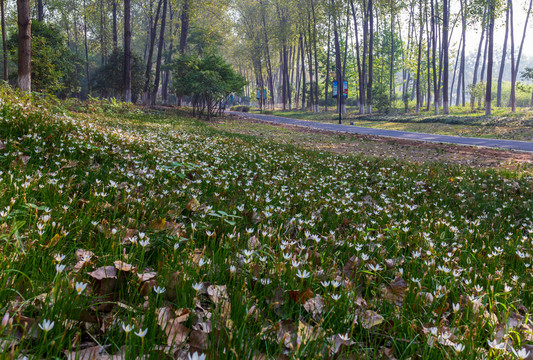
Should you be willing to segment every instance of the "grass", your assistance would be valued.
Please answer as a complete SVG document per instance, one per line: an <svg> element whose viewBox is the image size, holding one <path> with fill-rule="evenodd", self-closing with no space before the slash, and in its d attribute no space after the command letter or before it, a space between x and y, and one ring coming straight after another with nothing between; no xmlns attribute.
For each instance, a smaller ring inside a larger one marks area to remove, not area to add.
<svg viewBox="0 0 533 360"><path fill-rule="evenodd" d="M450 115L435 115L429 111L422 111L419 116L413 113L392 115L382 114L360 115L355 108L349 109L348 114L343 115L343 123L358 126L384 129L447 135L532 141L533 137L533 113L528 109L521 108L514 114L507 108L495 108L492 117L487 117L477 110L471 113L470 108L452 107ZM317 113L296 110L288 111L269 111L274 115L307 120L334 123L338 123L338 112L332 111Z"/></svg>
<svg viewBox="0 0 533 360"><path fill-rule="evenodd" d="M111 109L95 101L90 109L49 107L44 99L29 99L2 87L0 150L0 344L5 358L84 358L103 352L132 360L142 353L152 358L185 358L197 351L212 359L319 358L373 359L380 357L439 359L513 358L512 351L531 345L533 286L531 263L533 223L531 213L533 203L532 178L522 173L478 169L434 163L423 165L334 154L216 129L207 123L168 112L148 112L115 104Z"/></svg>

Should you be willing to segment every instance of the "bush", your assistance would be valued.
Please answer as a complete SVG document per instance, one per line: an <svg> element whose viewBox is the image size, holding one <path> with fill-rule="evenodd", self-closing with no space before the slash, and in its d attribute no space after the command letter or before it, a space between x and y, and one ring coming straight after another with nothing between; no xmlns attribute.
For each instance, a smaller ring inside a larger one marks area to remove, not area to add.
<svg viewBox="0 0 533 360"><path fill-rule="evenodd" d="M233 111L246 112L246 113L250 111L250 107L249 106L241 105L236 105L238 106L233 106L229 109Z"/></svg>
<svg viewBox="0 0 533 360"><path fill-rule="evenodd" d="M109 97L122 98L123 90L124 51L121 49L116 49L110 56L106 65L100 66L96 71L94 76L91 80L91 89L95 91L102 97ZM138 55L132 52L132 99L133 103L136 103L142 91L144 83L144 64L142 58Z"/></svg>
<svg viewBox="0 0 533 360"><path fill-rule="evenodd" d="M32 19L31 66L32 90L56 95L60 97L67 97L72 95L81 91L79 74L82 74L82 62L81 58L67 47L65 38L59 28L53 25L33 20ZM17 63L18 53L18 36L17 32L12 32L7 44L11 57L15 64ZM16 71L11 73L16 77Z"/></svg>

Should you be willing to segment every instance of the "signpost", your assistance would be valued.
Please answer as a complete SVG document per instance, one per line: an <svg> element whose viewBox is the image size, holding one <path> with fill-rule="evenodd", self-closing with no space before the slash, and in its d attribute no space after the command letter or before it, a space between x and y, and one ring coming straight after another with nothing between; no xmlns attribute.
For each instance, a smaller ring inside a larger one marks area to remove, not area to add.
<svg viewBox="0 0 533 360"><path fill-rule="evenodd" d="M337 81L333 81L332 90L332 96L333 98L337 98L338 96L338 83Z"/></svg>
<svg viewBox="0 0 533 360"><path fill-rule="evenodd" d="M343 81L343 98L346 99L348 98L348 83L347 81Z"/></svg>

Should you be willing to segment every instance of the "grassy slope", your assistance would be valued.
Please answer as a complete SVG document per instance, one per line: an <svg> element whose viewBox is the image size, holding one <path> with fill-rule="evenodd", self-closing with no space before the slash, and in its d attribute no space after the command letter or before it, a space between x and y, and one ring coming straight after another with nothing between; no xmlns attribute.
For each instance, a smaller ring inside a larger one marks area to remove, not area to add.
<svg viewBox="0 0 533 360"><path fill-rule="evenodd" d="M473 358L490 350L487 341L520 334L521 345L532 344L530 323L523 323L532 309L531 239L532 179L515 174L435 164L422 166L387 160L383 161L324 153L211 129L200 121L163 114L133 112L118 107L107 115L97 114L98 105L88 114L59 115L4 92L1 113L0 139L6 146L0 153L0 314L9 313L0 345L13 344L12 351L45 358L97 344L106 345L108 353L136 354L144 352L160 358L162 352L182 356L188 351L203 351L213 358L250 358L254 354L305 357L315 354L344 354L346 358L375 357L391 352L397 358ZM121 269L115 278L92 272L105 265ZM148 330L145 339L124 331L124 323ZM95 253L81 265L75 253L81 248ZM37 327L45 318L56 322L46 334ZM79 295L74 288L77 282L89 284ZM458 356L451 344L462 344L466 347ZM153 290L156 285L166 289L160 294ZM53 258L58 254L66 256L59 262Z"/></svg>

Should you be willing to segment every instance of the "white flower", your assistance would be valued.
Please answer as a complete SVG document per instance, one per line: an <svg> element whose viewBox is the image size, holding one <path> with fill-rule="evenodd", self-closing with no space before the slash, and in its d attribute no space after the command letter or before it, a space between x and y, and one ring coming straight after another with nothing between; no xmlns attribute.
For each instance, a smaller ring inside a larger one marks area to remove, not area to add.
<svg viewBox="0 0 533 360"><path fill-rule="evenodd" d="M79 295L86 289L87 285L87 283L81 282L76 282L75 287L76 292L77 290L78 295Z"/></svg>
<svg viewBox="0 0 533 360"><path fill-rule="evenodd" d="M147 239L139 241L139 246L140 244L143 248L149 245L150 243L150 241L147 237Z"/></svg>
<svg viewBox="0 0 533 360"><path fill-rule="evenodd" d="M204 360L206 359L206 355L204 354L199 354L196 352L195 352L191 355L192 354L188 354L188 360Z"/></svg>
<svg viewBox="0 0 533 360"><path fill-rule="evenodd" d="M374 264L369 264L367 265L370 270L374 272L377 272L383 269L379 264L373 265Z"/></svg>
<svg viewBox="0 0 533 360"><path fill-rule="evenodd" d="M203 286L203 284L201 283L194 283L192 286L195 291L199 291L202 290Z"/></svg>
<svg viewBox="0 0 533 360"><path fill-rule="evenodd" d="M61 254L55 254L54 256L54 260L59 263L63 260L65 259L65 255Z"/></svg>
<svg viewBox="0 0 533 360"><path fill-rule="evenodd" d="M332 283L330 284L334 287L332 288L339 288L337 287L341 286L342 283L338 281L334 280L330 282Z"/></svg>
<svg viewBox="0 0 533 360"><path fill-rule="evenodd" d="M293 268L297 268L300 264L300 262L294 259L293 261L292 259L292 266Z"/></svg>
<svg viewBox="0 0 533 360"><path fill-rule="evenodd" d="M321 281L321 285L325 287L328 287L330 284L330 282L328 281Z"/></svg>
<svg viewBox="0 0 533 360"><path fill-rule="evenodd" d="M462 352L465 348L466 347L462 344L458 343L454 345L454 350L457 352Z"/></svg>
<svg viewBox="0 0 533 360"><path fill-rule="evenodd" d="M458 303L454 303L452 306L454 312L458 312L460 309L460 304Z"/></svg>
<svg viewBox="0 0 533 360"><path fill-rule="evenodd" d="M529 357L530 353L530 351L526 351L528 350L526 348L522 348L515 354L521 359L525 359Z"/></svg>
<svg viewBox="0 0 533 360"><path fill-rule="evenodd" d="M134 332L135 334L136 335L141 338L144 338L147 333L148 329L148 328L143 329L145 330L141 330L138 332Z"/></svg>
<svg viewBox="0 0 533 360"><path fill-rule="evenodd" d="M154 290L157 294L161 294L165 292L166 290L166 288L164 287L156 286L155 288L154 286Z"/></svg>
<svg viewBox="0 0 533 360"><path fill-rule="evenodd" d="M299 269L297 272L296 276L303 279L308 278L309 278L311 274L307 270L303 270L303 272Z"/></svg>
<svg viewBox="0 0 533 360"><path fill-rule="evenodd" d="M338 335L340 339L344 342L348 341L350 338L349 333L345 333L347 334L340 334Z"/></svg>
<svg viewBox="0 0 533 360"><path fill-rule="evenodd" d="M60 273L66 268L66 265L57 264L56 266L56 270L59 274Z"/></svg>
<svg viewBox="0 0 533 360"><path fill-rule="evenodd" d="M38 324L39 328L44 331L47 332L51 330L54 326L55 322L53 321L48 320L44 319L41 324Z"/></svg>
<svg viewBox="0 0 533 360"><path fill-rule="evenodd" d="M247 257L251 257L253 255L254 251L252 250L244 250L244 255Z"/></svg>
<svg viewBox="0 0 533 360"><path fill-rule="evenodd" d="M177 243L175 243L174 246L174 250L177 250L179 248L180 244L179 242Z"/></svg>
<svg viewBox="0 0 533 360"><path fill-rule="evenodd" d="M229 268L229 270L231 273L235 273L236 271L236 267L233 265L232 264Z"/></svg>
<svg viewBox="0 0 533 360"><path fill-rule="evenodd" d="M341 295L339 294L332 294L331 297L333 300L338 301L341 297Z"/></svg>
<svg viewBox="0 0 533 360"><path fill-rule="evenodd" d="M131 324L125 325L125 323L123 323L122 326L123 330L127 333L131 332L134 328L134 325L129 325Z"/></svg>
<svg viewBox="0 0 533 360"><path fill-rule="evenodd" d="M492 341L492 342L488 340L488 345L492 348L497 350L501 350L505 349L506 344L504 342L500 343L496 340Z"/></svg>

